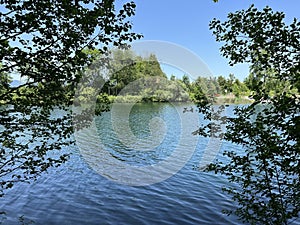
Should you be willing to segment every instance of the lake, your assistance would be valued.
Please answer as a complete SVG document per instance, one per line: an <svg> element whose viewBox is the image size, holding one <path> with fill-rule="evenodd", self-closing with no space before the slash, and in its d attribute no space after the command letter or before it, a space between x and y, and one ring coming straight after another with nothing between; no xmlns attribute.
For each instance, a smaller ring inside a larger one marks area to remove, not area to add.
<svg viewBox="0 0 300 225"><path fill-rule="evenodd" d="M210 160L216 156L221 158L219 151L231 149L242 151L239 147L226 142L212 142L207 138L194 136L190 133L199 125L195 121L202 122L201 117L193 106L184 104L173 105L164 103L137 104L132 107L127 104L118 104L113 110L95 118L94 129L82 131L76 138L78 145L65 148L64 151L73 153L70 160L60 167L50 169L48 173L41 176L33 184L19 184L10 189L5 197L1 199L0 208L7 213L2 224L18 224L18 217L23 216L25 223L36 222L33 224L240 224L236 217L223 215L221 209L234 209L234 204L227 195L221 192L221 187L228 183L223 177L211 173L201 172L197 168L204 159Z"/></svg>

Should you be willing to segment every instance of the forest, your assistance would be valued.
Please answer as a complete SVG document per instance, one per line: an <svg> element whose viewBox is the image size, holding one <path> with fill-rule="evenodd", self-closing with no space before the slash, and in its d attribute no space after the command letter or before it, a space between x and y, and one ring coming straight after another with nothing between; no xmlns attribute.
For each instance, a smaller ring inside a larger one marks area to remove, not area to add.
<svg viewBox="0 0 300 225"><path fill-rule="evenodd" d="M165 74L162 69L158 60L155 54L150 54L144 57L136 55L132 50L126 50L116 49L111 51L109 59L109 64L100 64L101 57L98 51L89 51L89 54L93 55L95 59L94 63L89 67L85 69L84 76L87 81L98 79L103 83L103 87L99 90L85 82L79 90L78 96L75 100L76 105L86 103L96 95L98 103L127 102L186 102L191 101L196 102L204 97L209 100L217 104L226 103L242 104L252 102L252 94L256 92L258 85L262 83L269 97L272 98L277 94L285 91L291 94L297 94L296 89L289 89L290 85L289 81L279 80L272 76L272 72L259 71L253 66L250 73L242 82L231 73L227 76L220 75L213 77L207 77L199 75L194 81L186 74L181 77L177 77L172 74Z"/></svg>

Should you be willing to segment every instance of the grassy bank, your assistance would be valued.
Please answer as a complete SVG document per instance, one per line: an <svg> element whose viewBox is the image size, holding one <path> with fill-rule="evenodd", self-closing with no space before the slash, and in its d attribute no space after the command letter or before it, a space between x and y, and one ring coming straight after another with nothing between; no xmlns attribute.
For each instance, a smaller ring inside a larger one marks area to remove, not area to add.
<svg viewBox="0 0 300 225"><path fill-rule="evenodd" d="M107 98L109 103L135 103L156 102L192 102L185 98L186 99L178 98L180 99L166 98L157 98L157 96L150 96L144 97L146 96L128 95L123 96L119 95L120 96L108 95ZM254 101L248 98L248 96L237 97L233 96L227 96L223 95L215 98L215 103L218 104L248 104Z"/></svg>
<svg viewBox="0 0 300 225"><path fill-rule="evenodd" d="M215 98L216 105L217 104L248 104L253 102L254 101L247 96L238 97L232 96L227 96L221 95L223 96L219 96Z"/></svg>

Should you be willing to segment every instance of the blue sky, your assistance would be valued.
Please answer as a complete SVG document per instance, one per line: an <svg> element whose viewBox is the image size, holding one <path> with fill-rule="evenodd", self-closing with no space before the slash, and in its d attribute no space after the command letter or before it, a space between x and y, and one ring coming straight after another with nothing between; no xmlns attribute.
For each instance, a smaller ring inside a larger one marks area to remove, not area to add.
<svg viewBox="0 0 300 225"><path fill-rule="evenodd" d="M226 77L231 73L241 80L243 80L249 74L248 65L237 65L231 68L228 64L228 60L224 58L220 55L219 48L221 44L216 42L208 26L210 22L214 17L224 21L228 13L247 8L252 4L261 9L267 5L276 11L283 11L286 15L286 22L289 23L295 17L299 19L300 11L300 0L257 0L253 1L247 0L221 0L217 3L214 3L213 0L188 0L184 1L180 0L134 0L137 6L136 11L136 15L132 18L133 26L133 31L144 35L143 40L153 40L170 42L181 46L188 49L197 55L208 67L214 76L222 75ZM169 75L172 73L178 77L182 76L185 72L181 71L162 65L163 70ZM131 0L116 0L118 7Z"/></svg>
<svg viewBox="0 0 300 225"><path fill-rule="evenodd" d="M219 0L218 4L210 0L188 0L184 1L180 0L135 0L137 7L136 14L132 20L135 32L142 33L144 36L143 40L156 40L172 42L182 46L190 50L199 56L209 67L213 75L217 76L219 75L228 76L231 72L242 81L248 74L248 65L239 65L232 67L228 66L228 60L221 56L219 51L220 43L217 43L208 27L209 21L214 18L225 20L228 13L247 8L252 4L261 9L268 4L273 10L286 12L286 22L290 22L294 17L299 18L300 10L300 0L259 0L255 1L241 0ZM164 68L166 73L170 73L171 70ZM121 0L120 3L125 3L125 0Z"/></svg>

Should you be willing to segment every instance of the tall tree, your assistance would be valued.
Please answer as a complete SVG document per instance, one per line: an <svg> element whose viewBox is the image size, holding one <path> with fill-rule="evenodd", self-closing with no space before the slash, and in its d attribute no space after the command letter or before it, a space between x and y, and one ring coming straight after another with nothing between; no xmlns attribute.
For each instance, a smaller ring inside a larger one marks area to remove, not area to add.
<svg viewBox="0 0 300 225"><path fill-rule="evenodd" d="M185 74L184 76L183 74L182 81L189 90L190 88L190 81L189 77Z"/></svg>
<svg viewBox="0 0 300 225"><path fill-rule="evenodd" d="M92 60L91 55L84 51L85 48L91 49L98 48L101 54L105 54L109 46L121 46L142 36L130 32L132 25L129 19L134 14L135 6L134 2L125 3L119 10L115 9L115 4L113 0L94 1L90 0L66 1L46 0L42 1L36 0L16 0L14 1L1 1L0 26L0 62L2 66L0 70L1 77L0 108L0 196L4 195L4 190L13 186L16 182L29 180L35 177L52 166L56 166L63 162L67 159L67 153L59 151L63 145L69 145L73 141L69 138L73 130L69 108L75 88L81 77L81 72ZM10 86L5 74L14 74L24 78L26 82L16 87ZM65 110L65 114L54 113L59 110ZM48 151L54 151L51 155Z"/></svg>
<svg viewBox="0 0 300 225"><path fill-rule="evenodd" d="M260 12L253 4L250 8L228 14L228 20L224 22L215 19L209 24L217 40L224 43L220 50L223 56L229 59L229 65L246 62L252 65L259 65L262 71L273 71L272 76L277 79L290 81L290 88L297 89L297 94L288 94L285 90L271 99L262 79L255 84L254 103L248 106L240 107L235 109L235 116L225 119L220 116L221 122L212 122L207 126L203 126L198 130L198 134L207 135L211 132L217 133L226 140L243 147L243 151L237 152L233 149L226 149L224 155L228 157L228 161L216 162L210 165L209 169L226 176L229 181L237 185L224 187L225 191L231 195L238 205L235 211L242 221L252 224L287 224L299 216L300 206L300 169L299 165L300 151L300 116L299 112L300 106L299 92L300 88L300 42L300 24L295 18L289 26L284 23L284 12L273 12L271 8L266 7ZM226 124L227 130L224 134L219 133L221 124ZM208 118L212 118L212 111L206 110ZM262 105L267 98L270 103L266 105ZM267 78L269 73L262 74Z"/></svg>
<svg viewBox="0 0 300 225"><path fill-rule="evenodd" d="M124 50L116 49L118 50L113 50L112 55L110 62L109 77L110 80L115 80L116 84L115 86L116 90L115 94L118 94L124 87L133 82L135 82L136 88L132 89L133 93L131 94L136 94L141 87L136 86L138 82L137 80L141 78L149 77L153 76L166 78L166 76L162 70L158 61L154 54L150 54L150 57L145 57L137 56L133 51L129 49Z"/></svg>
<svg viewBox="0 0 300 225"><path fill-rule="evenodd" d="M222 91L222 94L227 94L228 90L227 83L226 79L222 76L218 76L217 80L220 87Z"/></svg>

